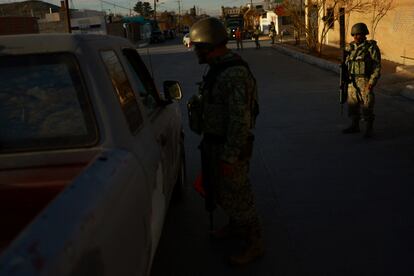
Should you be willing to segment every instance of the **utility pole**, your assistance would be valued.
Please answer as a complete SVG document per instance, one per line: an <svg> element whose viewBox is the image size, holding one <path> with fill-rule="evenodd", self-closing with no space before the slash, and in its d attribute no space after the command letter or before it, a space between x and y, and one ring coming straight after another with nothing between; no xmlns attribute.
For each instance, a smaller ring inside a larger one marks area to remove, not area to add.
<svg viewBox="0 0 414 276"><path fill-rule="evenodd" d="M154 0L154 21L156 21L156 4L157 0Z"/></svg>
<svg viewBox="0 0 414 276"><path fill-rule="evenodd" d="M300 0L300 6L299 15L300 13L299 17L300 19L299 18L300 22L302 20L302 16L305 17L304 15L303 8L303 0ZM300 44L300 40L302 35L302 26L300 23L298 29L299 42Z"/></svg>
<svg viewBox="0 0 414 276"><path fill-rule="evenodd" d="M176 1L178 2L178 32L182 31L181 30L181 0Z"/></svg>
<svg viewBox="0 0 414 276"><path fill-rule="evenodd" d="M67 0L65 0L65 8L66 20L68 33L71 33L71 25L70 18L69 1Z"/></svg>
<svg viewBox="0 0 414 276"><path fill-rule="evenodd" d="M340 48L344 50L345 48L345 43L346 45L345 38L345 7L344 9L343 7L339 9L339 16L340 34Z"/></svg>

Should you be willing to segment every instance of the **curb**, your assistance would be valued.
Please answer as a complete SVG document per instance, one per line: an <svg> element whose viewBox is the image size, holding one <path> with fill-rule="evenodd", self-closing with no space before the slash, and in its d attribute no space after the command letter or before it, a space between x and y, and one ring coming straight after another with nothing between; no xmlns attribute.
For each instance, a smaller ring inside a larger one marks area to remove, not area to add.
<svg viewBox="0 0 414 276"><path fill-rule="evenodd" d="M414 100L414 84L409 84L401 91L401 95L411 100Z"/></svg>
<svg viewBox="0 0 414 276"><path fill-rule="evenodd" d="M290 49L289 48L277 45L273 45L273 49L274 49L286 55L288 55L306 63L313 65L315 65L321 68L335 73L338 74L340 73L340 69L339 64L328 61L321 58L316 57L303 53Z"/></svg>
<svg viewBox="0 0 414 276"><path fill-rule="evenodd" d="M400 65L396 67L396 72L401 73L414 77L414 65Z"/></svg>
<svg viewBox="0 0 414 276"><path fill-rule="evenodd" d="M316 57L303 53L281 46L277 45L273 45L273 49L274 49L284 54L306 63L317 66L323 69L339 74L340 70L339 64L335 63ZM398 94L403 97L414 101L414 84L412 85L408 85ZM404 68L399 71L406 71L408 68ZM379 91L383 92L380 86L378 88ZM411 71L414 71L412 66L410 67ZM381 94L387 94L386 92Z"/></svg>
<svg viewBox="0 0 414 276"><path fill-rule="evenodd" d="M137 48L143 48L148 46L149 44L150 43L147 42L143 43L137 44Z"/></svg>

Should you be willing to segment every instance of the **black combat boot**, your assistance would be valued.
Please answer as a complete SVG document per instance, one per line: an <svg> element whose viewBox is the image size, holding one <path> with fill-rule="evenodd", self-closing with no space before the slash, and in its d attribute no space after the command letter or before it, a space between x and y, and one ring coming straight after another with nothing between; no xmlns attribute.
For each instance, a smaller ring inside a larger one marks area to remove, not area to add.
<svg viewBox="0 0 414 276"><path fill-rule="evenodd" d="M353 119L351 125L348 127L344 129L343 129L342 133L346 134L359 133L360 131L359 123L359 119Z"/></svg>
<svg viewBox="0 0 414 276"><path fill-rule="evenodd" d="M364 133L364 138L371 138L373 135L373 121L367 121L366 126L365 135Z"/></svg>
<svg viewBox="0 0 414 276"><path fill-rule="evenodd" d="M238 254L230 256L229 259L230 264L237 266L242 266L251 263L264 255L264 244L260 229L256 226L250 228L248 239L247 238L248 243L247 247L243 251Z"/></svg>

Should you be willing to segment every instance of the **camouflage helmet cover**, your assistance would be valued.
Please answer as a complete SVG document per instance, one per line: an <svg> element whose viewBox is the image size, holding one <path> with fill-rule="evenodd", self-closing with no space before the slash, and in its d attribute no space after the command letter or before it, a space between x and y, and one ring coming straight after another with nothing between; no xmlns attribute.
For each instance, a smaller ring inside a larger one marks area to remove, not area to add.
<svg viewBox="0 0 414 276"><path fill-rule="evenodd" d="M198 21L191 27L190 34L190 39L192 43L198 43L209 44L215 46L222 44L227 42L227 33L225 28L223 24L218 19L213 17L202 19Z"/></svg>
<svg viewBox="0 0 414 276"><path fill-rule="evenodd" d="M369 31L367 25L363 23L357 23L355 24L354 24L351 30L351 35L353 36L357 34L368 35L369 33Z"/></svg>

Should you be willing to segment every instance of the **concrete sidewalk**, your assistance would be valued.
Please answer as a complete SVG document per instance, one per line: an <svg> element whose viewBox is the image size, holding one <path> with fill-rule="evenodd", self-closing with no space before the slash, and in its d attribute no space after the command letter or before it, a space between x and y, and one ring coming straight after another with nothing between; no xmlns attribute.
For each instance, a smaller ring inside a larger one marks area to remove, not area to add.
<svg viewBox="0 0 414 276"><path fill-rule="evenodd" d="M409 99L414 100L414 66L409 66L397 65L397 64L387 60L383 60L382 76L378 82L377 91L384 94L394 96L400 95ZM332 57L328 59L327 54L324 59L304 52L304 49L288 44L279 43L272 46L275 50L299 60L319 67L320 68L339 74L339 58L335 62ZM330 47L325 50L327 50L336 55L340 57L340 49Z"/></svg>

